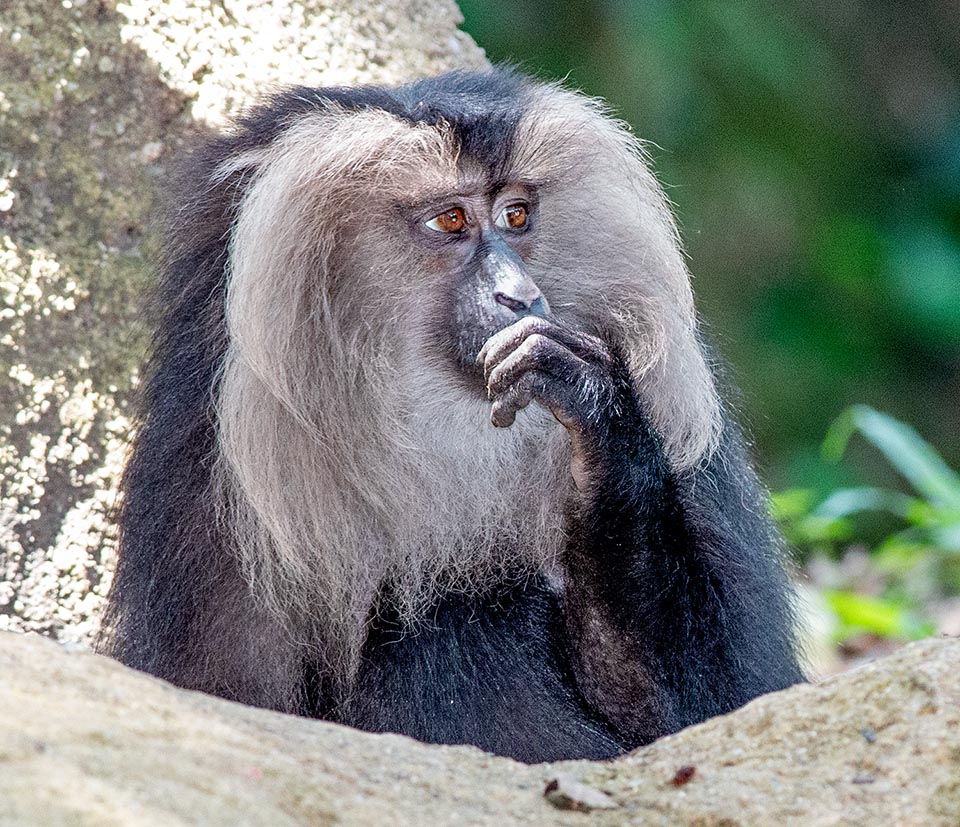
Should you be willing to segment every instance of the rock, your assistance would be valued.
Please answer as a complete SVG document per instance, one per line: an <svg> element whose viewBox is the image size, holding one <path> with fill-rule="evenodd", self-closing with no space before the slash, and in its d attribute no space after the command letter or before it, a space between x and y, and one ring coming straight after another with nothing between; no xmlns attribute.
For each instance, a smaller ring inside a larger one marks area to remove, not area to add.
<svg viewBox="0 0 960 827"><path fill-rule="evenodd" d="M41 632L65 641L90 642L111 574L115 537L110 519L131 425L127 407L148 342L140 311L151 280L148 258L154 243L150 219L165 167L187 140L217 125L259 96L281 85L401 81L447 69L485 67L484 53L456 28L461 18L453 0L387 0L377 3L343 0L241 0L214 2L131 0L127 2L6 0L0 4L0 515L0 628Z"/></svg>
<svg viewBox="0 0 960 827"><path fill-rule="evenodd" d="M570 762L529 767L466 747L427 746L401 736L365 734L335 725L250 708L173 687L94 654L73 652L37 636L0 634L0 825L123 824L148 825L413 825L657 825L673 827L739 827L749 825L956 827L960 822L960 641L944 639L916 643L887 658L813 686L802 686L761 698L737 712L691 728L611 763ZM618 809L574 812L557 809L543 797L545 785L559 776L606 795Z"/></svg>

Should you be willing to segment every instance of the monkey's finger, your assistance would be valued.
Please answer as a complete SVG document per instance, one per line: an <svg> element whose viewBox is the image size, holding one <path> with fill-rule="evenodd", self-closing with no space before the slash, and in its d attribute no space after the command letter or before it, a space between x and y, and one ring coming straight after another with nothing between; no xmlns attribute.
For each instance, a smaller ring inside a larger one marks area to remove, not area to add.
<svg viewBox="0 0 960 827"><path fill-rule="evenodd" d="M536 316L526 316L493 335L486 341L477 357L477 364L494 365L503 359L505 355L522 343L529 336L533 334L549 335L555 331L556 325L552 322L542 317Z"/></svg>
<svg viewBox="0 0 960 827"><path fill-rule="evenodd" d="M502 428L511 426L514 422L518 411L528 406L533 398L533 380L525 376L521 381L509 388L494 401L491 411L491 422L495 427Z"/></svg>
<svg viewBox="0 0 960 827"><path fill-rule="evenodd" d="M499 364L487 376L487 389L491 394L496 395L518 380L521 375L530 371L540 371L558 378L567 377L572 380L585 374L589 369L588 365L568 349L554 340L538 334L533 334L527 338Z"/></svg>
<svg viewBox="0 0 960 827"><path fill-rule="evenodd" d="M527 316L490 337L484 344L477 358L477 363L483 365L486 376L513 350L520 346L529 337L535 335L546 336L556 341L583 359L603 363L609 359L609 353L605 343L593 336L569 329L551 319L535 316Z"/></svg>

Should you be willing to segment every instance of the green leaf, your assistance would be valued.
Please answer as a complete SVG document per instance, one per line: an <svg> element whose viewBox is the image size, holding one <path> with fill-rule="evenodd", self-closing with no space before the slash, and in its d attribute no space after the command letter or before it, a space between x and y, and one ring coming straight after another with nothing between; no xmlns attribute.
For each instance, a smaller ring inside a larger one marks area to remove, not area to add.
<svg viewBox="0 0 960 827"><path fill-rule="evenodd" d="M772 515L777 522L806 516L810 511L815 498L815 493L812 489L794 488L770 495L770 510Z"/></svg>
<svg viewBox="0 0 960 827"><path fill-rule="evenodd" d="M906 607L891 601L847 591L827 591L824 596L828 604L842 623L845 636L863 632L875 634L882 637L911 639L921 637L928 632L928 624L921 624L916 621Z"/></svg>
<svg viewBox="0 0 960 827"><path fill-rule="evenodd" d="M851 437L857 431L857 425L854 415L854 408L850 407L843 411L830 426L824 439L821 450L825 459L835 463L841 460Z"/></svg>
<svg viewBox="0 0 960 827"><path fill-rule="evenodd" d="M886 456L891 463L911 484L917 491L937 505L953 509L960 508L960 478L928 443L911 427L889 416L864 405L858 405L847 409L832 425L823 446L824 455L835 460L841 457L852 434L857 430Z"/></svg>
<svg viewBox="0 0 960 827"><path fill-rule="evenodd" d="M853 527L849 521L831 516L823 516L815 514L811 514L799 522L795 527L795 533L802 543L807 544L842 542L850 539L853 534Z"/></svg>
<svg viewBox="0 0 960 827"><path fill-rule="evenodd" d="M916 498L900 493L872 487L859 487L836 490L813 511L815 515L834 518L846 517L864 511L884 511L906 519L917 513L918 505L922 507L924 503Z"/></svg>

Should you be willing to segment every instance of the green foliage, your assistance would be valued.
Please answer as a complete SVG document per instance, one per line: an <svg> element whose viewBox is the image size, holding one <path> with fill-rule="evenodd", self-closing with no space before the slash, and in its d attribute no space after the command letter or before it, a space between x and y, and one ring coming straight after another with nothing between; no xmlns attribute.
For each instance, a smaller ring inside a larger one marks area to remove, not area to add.
<svg viewBox="0 0 960 827"><path fill-rule="evenodd" d="M858 431L884 454L889 463L908 481L915 492L913 496L877 488L852 488L835 491L813 512L820 518L841 520L863 512L874 511L886 512L904 522L907 527L888 537L879 547L879 554L900 557L927 552L949 559L960 556L960 476L947 465L940 455L909 426L866 406L858 405L847 410L836 420L828 435L823 447L825 457L839 461L852 434Z"/></svg>
<svg viewBox="0 0 960 827"><path fill-rule="evenodd" d="M802 550L815 550L848 540L853 532L848 521L830 516L820 515L814 512L817 495L812 489L795 488L771 495L771 510L791 547Z"/></svg>
<svg viewBox="0 0 960 827"><path fill-rule="evenodd" d="M930 634L932 626L918 621L914 610L935 597L960 593L960 477L913 428L865 405L848 408L833 424L822 446L826 461L840 462L854 433L862 435L910 485L912 493L874 487L838 488L818 504L812 490L792 489L773 497L773 511L792 545L808 557L818 554L833 554L855 540L865 541L861 520L866 516L884 515L893 521L893 530L871 543L871 564L884 585L882 596L869 596L847 589L827 589L824 596L840 622L840 638L864 631L886 637L911 638Z"/></svg>
<svg viewBox="0 0 960 827"><path fill-rule="evenodd" d="M919 639L931 635L934 631L932 624L919 622L914 614L898 601L867 596L850 591L826 590L825 597L828 605L835 614L840 624L835 636L841 640L862 633L868 633L883 637L899 639Z"/></svg>

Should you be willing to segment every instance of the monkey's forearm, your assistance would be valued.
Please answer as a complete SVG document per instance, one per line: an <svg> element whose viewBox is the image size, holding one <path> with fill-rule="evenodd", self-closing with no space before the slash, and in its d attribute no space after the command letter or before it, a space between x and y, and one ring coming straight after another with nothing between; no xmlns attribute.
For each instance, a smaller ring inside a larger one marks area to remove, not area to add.
<svg viewBox="0 0 960 827"><path fill-rule="evenodd" d="M706 467L677 476L667 464L658 435L649 422L623 358L605 342L549 319L526 318L493 336L479 354L492 404L492 424L509 428L518 411L534 400L547 407L568 430L571 441L571 470L579 493L570 508L570 539L566 551L565 613L573 644L572 655L582 692L633 743L640 743L693 722L734 708L759 694L800 680L793 653L789 593L766 512L732 426L728 425L719 448Z"/></svg>
<svg viewBox="0 0 960 827"><path fill-rule="evenodd" d="M589 447L585 459L592 485L574 506L567 562L566 608L582 684L599 699L605 713L640 741L736 707L756 695L803 679L795 663L786 584L760 498L744 500L744 487L753 484L730 433L716 458L695 476L677 479L667 467L656 435L636 406L623 405L624 413ZM616 640L620 653L596 642Z"/></svg>

